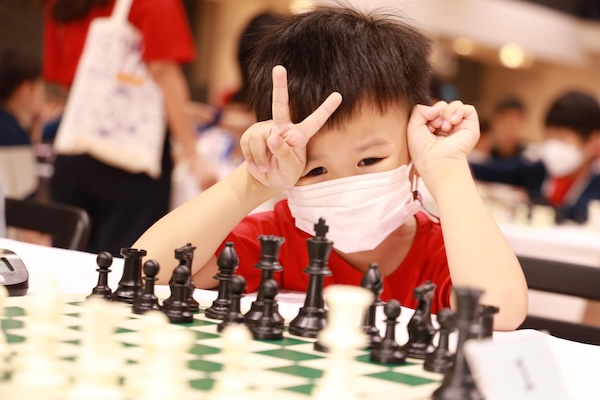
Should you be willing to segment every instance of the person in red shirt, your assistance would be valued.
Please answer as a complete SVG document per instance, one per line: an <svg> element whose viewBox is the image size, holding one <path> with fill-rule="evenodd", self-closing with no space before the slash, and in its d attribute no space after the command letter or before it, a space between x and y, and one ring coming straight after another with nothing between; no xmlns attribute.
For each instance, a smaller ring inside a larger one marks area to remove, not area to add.
<svg viewBox="0 0 600 400"><path fill-rule="evenodd" d="M506 330L517 328L527 313L527 287L519 262L479 196L467 164L467 155L480 136L476 109L459 101L430 105L430 43L420 32L396 18L373 13L367 14L343 7L318 7L308 12L291 16L262 31L263 36L251 55L249 95L259 121L245 132L240 143L246 162L223 180L165 216L139 238L133 246L147 250L148 256L161 264L160 282L166 283L173 269L172 250L190 241L197 244L192 271L195 283L201 288L215 288L216 260L224 241L232 241L240 257L239 273L247 278L251 290L256 288L258 278L252 267L260 258L257 235L268 234L284 237L280 260L284 269L278 279L281 288L306 290L307 277L301 271L307 266L306 239L314 234L314 225L322 216L328 226L327 238L334 243L329 265L333 273L326 283L358 284L371 263L377 262L385 285L385 298L395 297L405 304L414 306L413 289L429 279L437 285L432 311L453 305L450 285L483 289L482 303L500 307L494 328ZM417 170L437 203L442 224L433 223L422 213L411 184ZM247 216L256 206L286 190L289 197L268 213Z"/></svg>
<svg viewBox="0 0 600 400"><path fill-rule="evenodd" d="M129 246L146 229L169 211L172 163L168 140L164 147L161 177L157 181L143 174L133 174L107 165L86 155L57 157L51 188L54 201L81 207L89 213L92 223L92 232L87 250L92 252L109 251L118 256L120 248ZM189 101L189 92L180 64L192 61L195 56L195 49L183 6L180 0L155 0L149 1L133 0L128 20L141 32L143 44L143 57L153 78L163 91L170 136L180 145L181 153L187 160L198 178L200 187L207 187L213 184L215 179L212 169L197 156L195 149L196 138L192 122L186 112ZM91 0L83 2L66 0L46 0L44 11L44 45L43 76L47 82L62 86L67 90L71 86L91 21L96 18L110 16L116 0Z"/></svg>

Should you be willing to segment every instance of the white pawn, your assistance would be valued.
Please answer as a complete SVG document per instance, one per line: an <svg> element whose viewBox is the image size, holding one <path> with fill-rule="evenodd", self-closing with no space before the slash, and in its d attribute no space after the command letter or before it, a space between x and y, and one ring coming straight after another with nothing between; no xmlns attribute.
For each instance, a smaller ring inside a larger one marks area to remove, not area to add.
<svg viewBox="0 0 600 400"><path fill-rule="evenodd" d="M532 226L547 227L554 226L555 222L556 214L555 210L551 206L539 205L535 205L532 207L531 222Z"/></svg>
<svg viewBox="0 0 600 400"><path fill-rule="evenodd" d="M142 352L141 357L135 368L133 368L126 381L128 396L134 399L138 399L143 392L148 377L155 362L156 356L156 348L153 342L153 334L170 328L168 318L163 312L156 310L152 310L145 313L139 321L140 325L141 343L141 348Z"/></svg>
<svg viewBox="0 0 600 400"><path fill-rule="evenodd" d="M194 341L195 336L192 331L184 329L172 329L168 326L153 332L150 336L150 341L149 345L153 348L148 350L153 355L153 359L149 363L145 382L140 395L136 400L162 400L169 399L186 400L190 399L190 388L187 376L187 353Z"/></svg>
<svg viewBox="0 0 600 400"><path fill-rule="evenodd" d="M62 316L63 302L58 285L55 281L48 281L43 285L40 292L30 297L26 312L28 316L27 324L26 341L21 353L16 356L14 363L14 375L12 379L14 393L12 398L19 399L55 399L63 396L68 383L68 374L65 367L58 359L57 350L58 339L61 329L60 321Z"/></svg>
<svg viewBox="0 0 600 400"><path fill-rule="evenodd" d="M596 232L600 232L600 200L591 200L588 204L588 212L587 227L591 230Z"/></svg>
<svg viewBox="0 0 600 400"><path fill-rule="evenodd" d="M209 396L209 400L245 400L250 398L247 384L243 376L245 361L252 338L250 331L245 325L239 324L234 324L226 327L222 333L222 337L224 341L223 353L225 358L223 370Z"/></svg>
<svg viewBox="0 0 600 400"><path fill-rule="evenodd" d="M92 297L85 302L83 313L83 335L82 351L78 360L77 373L74 386L69 392L67 400L122 400L125 396L119 385L119 373L122 369L124 362L122 355L121 345L115 340L115 330L118 321L123 321L125 314L125 310L120 304L110 303L103 299Z"/></svg>
<svg viewBox="0 0 600 400"><path fill-rule="evenodd" d="M351 370L352 361L356 350L363 348L368 344L368 338L361 328L361 322L368 306L373 302L374 296L372 292L362 287L342 285L331 285L324 290L324 295L328 308L328 326L318 334L318 340L329 349L329 364L312 395L314 400L327 400L331 399L350 400L358 399L358 396L352 384L355 380Z"/></svg>

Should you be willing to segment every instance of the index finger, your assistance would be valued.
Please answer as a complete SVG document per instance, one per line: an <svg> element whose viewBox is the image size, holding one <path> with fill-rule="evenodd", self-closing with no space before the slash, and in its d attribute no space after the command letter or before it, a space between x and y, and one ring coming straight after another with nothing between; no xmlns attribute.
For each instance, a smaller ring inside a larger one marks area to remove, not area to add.
<svg viewBox="0 0 600 400"><path fill-rule="evenodd" d="M273 88L272 99L272 112L273 122L276 124L283 124L290 123L291 121L289 106L289 99L287 81L287 71L282 65L276 65L272 71Z"/></svg>
<svg viewBox="0 0 600 400"><path fill-rule="evenodd" d="M299 128L305 135L309 139L317 133L339 106L342 102L342 98L341 94L337 92L332 92L327 98L315 111L298 124Z"/></svg>

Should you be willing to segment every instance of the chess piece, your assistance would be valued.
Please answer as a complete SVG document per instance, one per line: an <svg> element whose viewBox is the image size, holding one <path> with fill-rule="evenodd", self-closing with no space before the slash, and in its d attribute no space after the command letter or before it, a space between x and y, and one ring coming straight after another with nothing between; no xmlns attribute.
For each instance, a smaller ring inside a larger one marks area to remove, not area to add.
<svg viewBox="0 0 600 400"><path fill-rule="evenodd" d="M228 326L235 324L242 324L244 320L244 316L241 312L240 301L246 289L246 282L244 277L239 275L235 275L231 277L229 284L230 296L230 302L228 311L223 320L217 327L217 331L221 332Z"/></svg>
<svg viewBox="0 0 600 400"><path fill-rule="evenodd" d="M141 277L142 267L142 258L147 254L146 250L130 248L121 248L121 254L124 258L124 263L123 274L116 290L113 295L113 300L132 304L142 292L143 285Z"/></svg>
<svg viewBox="0 0 600 400"><path fill-rule="evenodd" d="M499 312L499 308L495 306L487 305L480 305L478 310L480 317L480 327L479 338L489 338L493 336L494 315Z"/></svg>
<svg viewBox="0 0 600 400"><path fill-rule="evenodd" d="M94 296L99 296L107 300L112 300L113 296L112 291L108 285L108 274L112 271L108 268L112 265L113 259L112 255L108 252L102 252L97 255L96 262L98 268L95 270L99 273L97 286L92 289L92 293L87 298Z"/></svg>
<svg viewBox="0 0 600 400"><path fill-rule="evenodd" d="M315 226L315 237L308 239L307 242L309 257L309 264L303 272L309 274L309 283L304 304L300 309L298 314L291 322L289 326L289 333L304 337L315 338L318 332L325 327L327 315L324 305L323 291L324 277L332 275L327 266L328 260L333 246L333 242L328 240L325 235L329 231L324 219L320 218L319 221Z"/></svg>
<svg viewBox="0 0 600 400"><path fill-rule="evenodd" d="M283 339L283 327L281 323L274 318L275 306L275 298L278 292L278 283L273 279L269 279L264 282L262 287L263 293L263 311L260 316L259 320L249 327L254 339L265 340L279 340Z"/></svg>
<svg viewBox="0 0 600 400"><path fill-rule="evenodd" d="M384 307L384 313L386 317L386 328L385 337L379 342L373 345L373 349L370 355L370 360L385 364L404 364L406 361L406 355L397 342L395 338L395 329L397 324L397 320L401 312L401 307L399 301L392 299Z"/></svg>
<svg viewBox="0 0 600 400"><path fill-rule="evenodd" d="M192 245L191 243L187 243L186 245L180 248L175 249L175 258L180 261L180 263L187 266L190 271L190 275L187 282L186 289L187 302L190 304L190 309L193 313L197 313L200 311L200 307L199 303L195 300L193 296L196 289L192 276L192 268L194 252L197 247Z"/></svg>
<svg viewBox="0 0 600 400"><path fill-rule="evenodd" d="M354 385L356 380L351 367L353 358L356 350L364 348L369 342L360 325L366 309L373 300L373 293L361 287L344 285L332 285L324 288L324 295L329 309L327 327L319 332L318 340L329 349L328 366L324 371L323 377L313 391L311 399L324 400L336 399L353 400L358 398Z"/></svg>
<svg viewBox="0 0 600 400"><path fill-rule="evenodd" d="M207 318L218 319L223 320L228 312L230 300L228 297L229 293L229 281L237 269L239 264L239 260L236 251L235 251L233 242L227 242L224 249L220 254L217 260L218 269L219 271L213 278L218 280L219 282L217 299L213 302L211 306L204 311Z"/></svg>
<svg viewBox="0 0 600 400"><path fill-rule="evenodd" d="M441 386L433 392L432 400L454 400L458 399L477 400L483 400L483 397L476 386L466 359L464 353L464 343L469 339L476 337L479 330L472 327L478 327L478 316L477 314L478 302L483 293L481 290L461 287L454 287L457 307L455 315L455 324L458 331L458 341L453 366L446 372Z"/></svg>
<svg viewBox="0 0 600 400"><path fill-rule="evenodd" d="M414 296L418 301L417 307L407 327L409 338L408 342L402 347L406 353L408 358L425 359L426 355L434 350L432 343L436 330L431 321L431 303L436 286L428 280L426 283L414 289Z"/></svg>
<svg viewBox="0 0 600 400"><path fill-rule="evenodd" d="M155 260L147 260L143 266L144 278L145 284L143 293L137 298L132 307L132 311L137 314L142 314L151 310L160 310L157 297L154 292L155 287L155 283L158 279L157 276L160 269L158 262Z"/></svg>
<svg viewBox="0 0 600 400"><path fill-rule="evenodd" d="M380 296L383 290L383 281L379 272L379 265L376 263L371 263L361 282L361 286L373 292L374 296L374 302L370 305L363 322L363 330L369 338L369 344L368 348L372 348L382 341L379 330L376 326L376 317L377 307L383 304L380 298Z"/></svg>
<svg viewBox="0 0 600 400"><path fill-rule="evenodd" d="M272 235L261 235L259 238L261 249L261 256L259 261L254 267L262 271L260 284L256 300L251 305L251 309L244 315L244 321L246 325L251 326L259 320L264 308L263 293L263 283L274 278L274 273L284 269L277 260L281 246L285 242L285 238L279 237ZM284 322L283 317L279 314L277 305L274 305L273 318L283 327Z"/></svg>
<svg viewBox="0 0 600 400"><path fill-rule="evenodd" d="M163 305L162 309L169 319L171 323L193 323L193 315L187 302L186 289L189 270L186 265L180 265L174 270L170 285L171 293L171 300L167 305Z"/></svg>
<svg viewBox="0 0 600 400"><path fill-rule="evenodd" d="M222 372L216 381L208 397L209 400L249 400L250 397L247 383L244 378L245 375L244 370L247 363L248 349L250 348L252 337L247 327L240 324L228 326L222 333L222 338L224 342L223 351L224 360Z"/></svg>
<svg viewBox="0 0 600 400"><path fill-rule="evenodd" d="M0 285L0 382L4 379L5 375L8 371L8 359L9 353L7 341L4 331L1 327L1 323L5 310L4 306L5 302L8 297L8 291L4 285Z"/></svg>
<svg viewBox="0 0 600 400"><path fill-rule="evenodd" d="M437 320L440 326L438 344L434 351L426 356L424 364L424 369L431 372L444 373L452 367L453 360L453 356L449 350L449 336L455 329L454 312L449 308L444 308L437 313Z"/></svg>

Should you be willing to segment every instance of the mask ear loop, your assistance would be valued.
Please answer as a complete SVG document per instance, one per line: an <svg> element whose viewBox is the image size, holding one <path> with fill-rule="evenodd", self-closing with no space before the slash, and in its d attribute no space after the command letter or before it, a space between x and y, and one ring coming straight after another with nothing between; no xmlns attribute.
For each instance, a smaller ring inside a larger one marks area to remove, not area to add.
<svg viewBox="0 0 600 400"><path fill-rule="evenodd" d="M419 179L415 169L414 171L412 182L412 190L413 200L419 203L421 207L424 212L429 218L431 220L436 223L440 223L440 218L434 214L426 208L421 194L418 189ZM414 169L412 162L408 165L412 169Z"/></svg>

